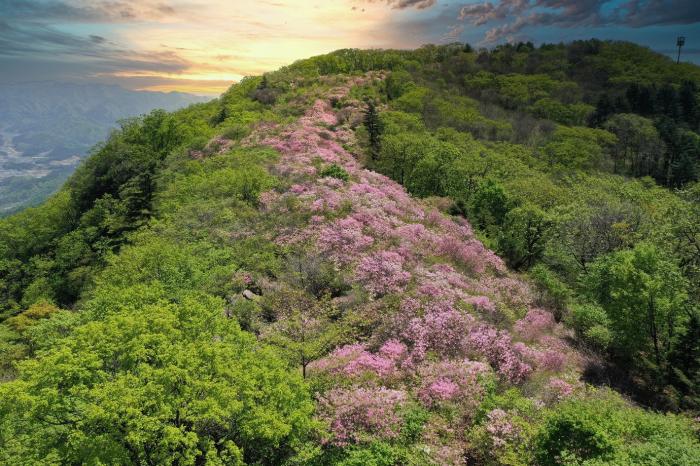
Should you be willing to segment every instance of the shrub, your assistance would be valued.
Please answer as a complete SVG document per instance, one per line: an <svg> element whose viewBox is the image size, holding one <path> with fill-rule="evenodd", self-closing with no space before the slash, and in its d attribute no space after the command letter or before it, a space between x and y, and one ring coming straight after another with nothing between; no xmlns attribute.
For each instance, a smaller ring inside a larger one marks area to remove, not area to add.
<svg viewBox="0 0 700 466"><path fill-rule="evenodd" d="M580 304L572 307L570 313L569 320L569 324L574 330L578 338L584 342L590 344L594 349L603 350L607 348L611 341L612 335L609 329L609 320L605 310L599 306L592 304Z"/></svg>
<svg viewBox="0 0 700 466"><path fill-rule="evenodd" d="M700 445L689 422L680 417L646 412L629 405L613 392L603 391L583 399L573 398L558 405L556 410L550 412L535 438L535 454L538 464L545 466L567 464L650 464L663 466L696 465L700 456Z"/></svg>
<svg viewBox="0 0 700 466"><path fill-rule="evenodd" d="M567 285L563 282L544 264L536 264L530 271L530 276L533 280L538 294L538 300L542 306L553 308L556 320L560 321L571 297L571 291Z"/></svg>
<svg viewBox="0 0 700 466"><path fill-rule="evenodd" d="M325 167L319 174L320 177L331 177L339 179L343 181L349 181L349 175L346 170L342 167L334 163L330 165Z"/></svg>
<svg viewBox="0 0 700 466"><path fill-rule="evenodd" d="M221 136L226 139L237 141L242 139L247 136L250 132L250 126L243 124L235 124L229 127L228 127L222 132Z"/></svg>

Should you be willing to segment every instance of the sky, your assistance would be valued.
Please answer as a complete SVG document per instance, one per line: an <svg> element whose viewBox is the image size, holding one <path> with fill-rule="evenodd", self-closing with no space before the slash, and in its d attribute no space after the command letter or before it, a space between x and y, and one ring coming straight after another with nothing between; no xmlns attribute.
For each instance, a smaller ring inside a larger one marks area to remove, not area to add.
<svg viewBox="0 0 700 466"><path fill-rule="evenodd" d="M490 47L510 41L557 42L593 38L634 41L675 57L676 36L683 35L687 38L681 59L700 63L700 0L299 0L174 0L0 0L0 86L16 82L49 80L116 84L131 89L188 92L205 95L217 95L244 76L271 71L299 59L343 48L413 48L428 43L468 42L476 47Z"/></svg>

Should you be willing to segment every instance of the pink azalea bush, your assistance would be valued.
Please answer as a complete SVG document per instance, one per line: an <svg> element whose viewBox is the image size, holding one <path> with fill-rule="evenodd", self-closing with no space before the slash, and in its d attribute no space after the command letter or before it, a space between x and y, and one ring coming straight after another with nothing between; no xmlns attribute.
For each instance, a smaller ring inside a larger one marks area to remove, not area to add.
<svg viewBox="0 0 700 466"><path fill-rule="evenodd" d="M514 330L525 339L531 341L536 340L545 334L551 332L555 326L555 322L552 314L546 310L535 308L529 310L525 317L515 323Z"/></svg>
<svg viewBox="0 0 700 466"><path fill-rule="evenodd" d="M403 265L404 259L397 253L393 251L382 251L362 258L356 268L355 277L357 281L364 285L369 292L374 295L379 296L391 293L403 291L411 278L411 274L403 269Z"/></svg>
<svg viewBox="0 0 700 466"><path fill-rule="evenodd" d="M366 441L375 438L391 439L398 436L403 422L399 412L406 402L408 396L402 391L381 387L377 388L337 389L329 390L319 401L320 419L327 422L333 437L330 442L339 446Z"/></svg>
<svg viewBox="0 0 700 466"><path fill-rule="evenodd" d="M498 448L504 446L518 436L518 430L509 420L510 416L507 412L501 409L495 409L487 414L487 420L485 426L486 431L489 435L494 446Z"/></svg>
<svg viewBox="0 0 700 466"><path fill-rule="evenodd" d="M418 390L418 397L421 402L428 407L432 407L446 401L458 402L464 406L466 415L476 408L482 400L485 392L481 379L491 372L489 367L482 363L465 359L427 363L421 366L418 371L421 380L421 384Z"/></svg>
<svg viewBox="0 0 700 466"><path fill-rule="evenodd" d="M472 329L468 336L468 344L473 351L486 357L490 364L506 379L512 383L520 383L526 379L532 371L532 367L524 361L520 354L514 348L510 335L504 330L499 331L492 327L481 325Z"/></svg>
<svg viewBox="0 0 700 466"><path fill-rule="evenodd" d="M569 383L561 379L557 378L552 378L548 384L546 394L549 398L549 402L554 402L559 401L572 395L574 391L574 387Z"/></svg>
<svg viewBox="0 0 700 466"><path fill-rule="evenodd" d="M362 231L362 224L352 217L348 217L336 221L321 230L318 237L318 245L321 252L326 254L334 260L338 265L346 265L356 259L361 252L370 246L375 241L372 237L365 235Z"/></svg>
<svg viewBox="0 0 700 466"><path fill-rule="evenodd" d="M395 340L388 340L379 350L377 354L370 353L363 344L356 344L346 345L336 349L326 357L309 365L311 370L337 374L351 377L368 373L372 373L379 377L388 377L394 373L407 354L407 347L402 343Z"/></svg>
<svg viewBox="0 0 700 466"><path fill-rule="evenodd" d="M412 319L404 333L405 340L412 342L412 359L419 361L425 358L427 352L433 352L444 357L458 356L463 355L467 344L467 339L470 329L474 322L474 318L456 309L448 302L435 302L425 307L425 312L423 316Z"/></svg>

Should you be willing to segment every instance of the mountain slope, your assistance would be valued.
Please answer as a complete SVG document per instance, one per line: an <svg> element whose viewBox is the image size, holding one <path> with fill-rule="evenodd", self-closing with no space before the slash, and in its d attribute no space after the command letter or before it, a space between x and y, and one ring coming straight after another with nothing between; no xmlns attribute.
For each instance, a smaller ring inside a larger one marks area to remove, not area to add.
<svg viewBox="0 0 700 466"><path fill-rule="evenodd" d="M360 99L370 92L382 93L396 76L364 65L349 75L334 71L310 78L286 69L276 76L246 79L215 101L166 115L158 112L124 126L46 204L0 221L3 320L0 330L4 382L0 386L0 462L138 464L565 464L696 464L700 454L696 422L687 417L643 411L608 389L591 387L582 380L587 367L603 358L556 318L550 295L513 271L477 237L483 235L461 216L452 216L456 202L446 197L413 198L398 182L364 167L383 161L371 159L372 110ZM468 141L485 155L435 145L416 152L449 161L465 154L478 162L491 156L475 141ZM384 145L399 124L420 127L418 119L378 106L385 122ZM531 176L515 153L503 151L502 158L520 176ZM442 173L433 159L421 166L424 174ZM405 144L405 164L413 163L411 145ZM417 179L415 170L406 171L404 181ZM420 139L434 145L431 134L422 133Z"/></svg>

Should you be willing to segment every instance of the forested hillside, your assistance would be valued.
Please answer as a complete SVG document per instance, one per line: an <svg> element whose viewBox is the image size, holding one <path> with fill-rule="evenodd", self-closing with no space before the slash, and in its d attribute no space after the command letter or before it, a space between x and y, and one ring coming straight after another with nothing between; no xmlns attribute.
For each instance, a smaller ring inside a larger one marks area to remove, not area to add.
<svg viewBox="0 0 700 466"><path fill-rule="evenodd" d="M216 100L171 113L158 111L123 124L45 204L0 220L0 464L509 465L605 464L700 465L700 147L697 66L674 63L634 44L588 41L562 45L517 44L477 51L466 45L428 46L412 51L339 51L240 82Z"/></svg>

